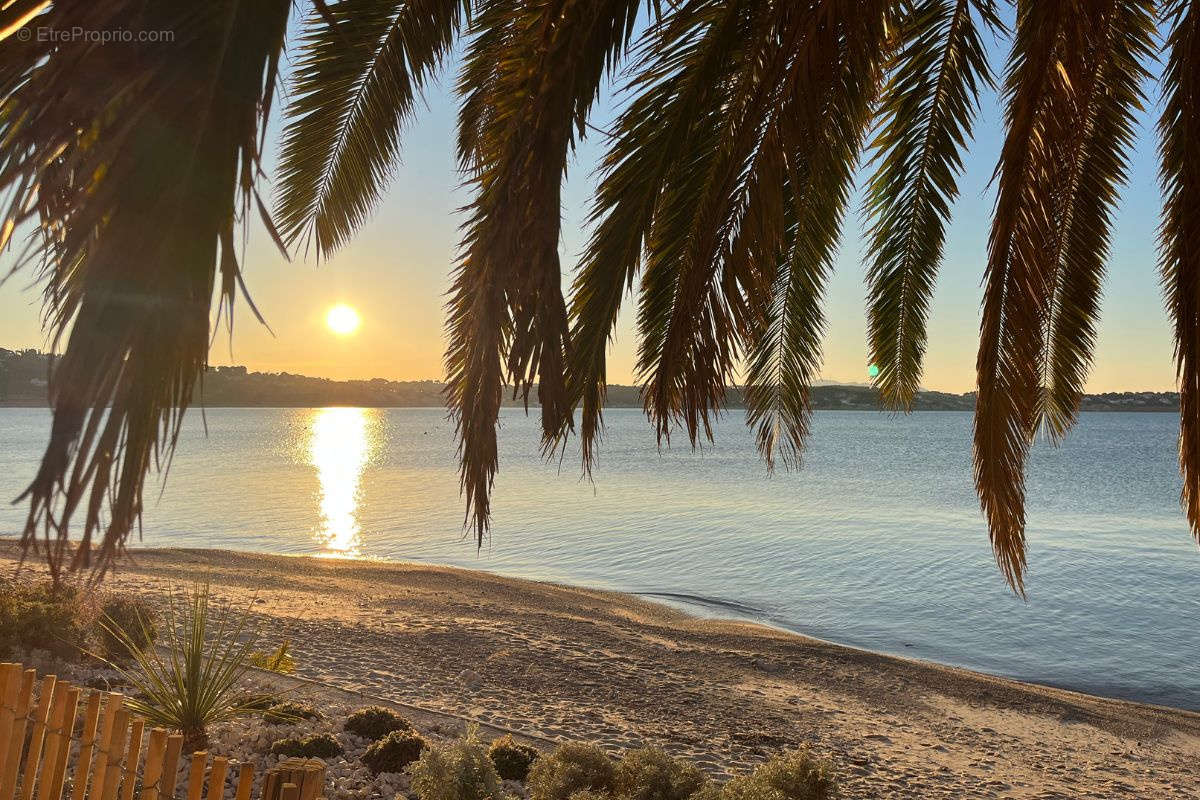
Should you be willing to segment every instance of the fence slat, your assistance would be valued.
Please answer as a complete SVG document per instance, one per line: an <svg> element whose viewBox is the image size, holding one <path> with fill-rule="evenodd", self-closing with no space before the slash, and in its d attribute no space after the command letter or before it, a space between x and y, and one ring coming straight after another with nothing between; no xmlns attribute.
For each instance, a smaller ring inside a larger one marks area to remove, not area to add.
<svg viewBox="0 0 1200 800"><path fill-rule="evenodd" d="M138 765L141 754L144 727L145 721L140 717L134 717L131 723L129 740L126 758L124 764L124 778L121 789L120 800L132 800L138 772Z"/></svg>
<svg viewBox="0 0 1200 800"><path fill-rule="evenodd" d="M225 757L214 757L208 780L208 786L206 796L206 800L222 800L224 793L224 786L228 769L228 759Z"/></svg>
<svg viewBox="0 0 1200 800"><path fill-rule="evenodd" d="M127 709L121 708L116 714L107 745L108 755L102 784L98 775L95 780L96 784L100 786L100 800L117 800L117 794L125 753L126 737L130 713Z"/></svg>
<svg viewBox="0 0 1200 800"><path fill-rule="evenodd" d="M208 755L206 751L197 751L192 753L187 788L186 800L201 800L201 798Z"/></svg>
<svg viewBox="0 0 1200 800"><path fill-rule="evenodd" d="M74 785L72 795L72 800L83 800L86 790L95 748L101 701L101 692L95 690L89 695L86 710L84 727L78 759L74 772Z"/></svg>
<svg viewBox="0 0 1200 800"><path fill-rule="evenodd" d="M31 800L35 781L43 754L43 747L48 718L57 682L56 676L48 675L43 678L40 688L39 702L35 713L28 752L24 766L24 783L20 794L21 800Z"/></svg>
<svg viewBox="0 0 1200 800"><path fill-rule="evenodd" d="M173 798L178 775L177 769L182 747L182 735L174 734L168 736L166 750L164 758L163 775L161 782L161 795L165 798Z"/></svg>
<svg viewBox="0 0 1200 800"><path fill-rule="evenodd" d="M143 778L143 787L140 796L140 800L157 800L160 790L167 737L166 729L155 727L150 734Z"/></svg>
<svg viewBox="0 0 1200 800"><path fill-rule="evenodd" d="M33 688L36 677L36 670L30 669L23 673L17 701L14 707L16 716L14 723L10 729L9 741L0 756L0 800L11 800L16 788L18 776L18 767L33 696Z"/></svg>
<svg viewBox="0 0 1200 800"><path fill-rule="evenodd" d="M114 728L121 718L121 713L124 709L125 697L119 693L108 693L105 704L104 718L98 739L102 753L96 763L89 796L90 800L104 800L103 794L106 783L107 771L111 762L111 758L106 756L106 751L110 756L112 750L119 748L124 744L124 731L120 735L121 743L114 748L112 737Z"/></svg>
<svg viewBox="0 0 1200 800"><path fill-rule="evenodd" d="M7 759L12 730L16 717L16 709L19 692L21 688L21 665L10 662L0 663L0 759Z"/></svg>
<svg viewBox="0 0 1200 800"><path fill-rule="evenodd" d="M280 800L299 800L299 787L293 783L284 783L281 788L280 795Z"/></svg>
<svg viewBox="0 0 1200 800"><path fill-rule="evenodd" d="M76 721L81 690L64 682L59 682L54 704L59 710L57 714L52 709L48 740L45 747L44 762L38 795L39 800L61 799L67 763L70 752L70 741ZM60 695L62 699L61 705L58 699Z"/></svg>
<svg viewBox="0 0 1200 800"><path fill-rule="evenodd" d="M249 800L251 796L253 786L254 770L254 765L251 763L244 763L239 766L239 774L235 800Z"/></svg>

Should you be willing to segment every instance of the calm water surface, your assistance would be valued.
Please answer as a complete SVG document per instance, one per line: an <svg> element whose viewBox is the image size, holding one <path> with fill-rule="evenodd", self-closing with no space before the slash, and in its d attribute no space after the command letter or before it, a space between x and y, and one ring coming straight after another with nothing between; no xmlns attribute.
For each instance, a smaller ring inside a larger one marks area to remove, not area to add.
<svg viewBox="0 0 1200 800"><path fill-rule="evenodd" d="M1062 448L1037 447L1029 470L1029 602L1008 593L994 565L970 479L970 415L944 412L895 417L869 412L817 412L804 470L767 475L757 458L751 434L734 414L718 426L716 444L696 453L680 448L659 453L639 410L612 410L594 484L581 480L572 451L560 467L538 459L536 420L505 410L493 538L480 553L463 537L452 431L440 409L220 409L207 411L208 436L193 413L162 497L148 489L144 544L418 560L644 593L714 614L748 617L838 642L1103 694L1200 709L1200 556L1179 510L1175 444L1177 417L1167 414L1086 414ZM31 478L48 432L49 414L42 409L0 409L0 496L14 498ZM15 534L24 520L21 507L0 507L0 534Z"/></svg>

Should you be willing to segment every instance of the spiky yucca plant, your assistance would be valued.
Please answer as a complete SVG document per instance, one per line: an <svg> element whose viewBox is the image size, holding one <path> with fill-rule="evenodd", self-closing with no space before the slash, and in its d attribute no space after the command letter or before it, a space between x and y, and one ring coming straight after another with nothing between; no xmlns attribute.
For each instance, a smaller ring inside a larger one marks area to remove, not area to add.
<svg viewBox="0 0 1200 800"><path fill-rule="evenodd" d="M140 515L142 480L154 459L172 447L206 355L212 292L231 304L241 279L232 244L235 228L254 207L282 247L328 256L349 239L381 197L421 91L462 39L458 157L472 193L448 306L447 399L457 423L468 519L480 541L488 529L502 387L539 402L545 450L553 453L577 424L587 469L602 434L608 344L626 292L637 285L638 381L660 443L679 427L693 445L706 436L736 375L745 374L748 418L767 463L796 464L809 427L809 390L821 361L822 299L857 165L867 160L869 346L883 405L906 411L919 385L929 303L980 93L992 84L984 41L1007 34L995 0L315 0L297 41L273 223L255 192L260 145L288 17L288 0L53 0L0 7L0 152L1 240L28 223L39 230L26 254L42 266L52 330L68 339L50 389L55 421L43 465L30 488L25 545L46 547L53 568L110 563ZM1182 410L1180 454L1187 519L1200 533L1200 226L1200 0L1016 0L1011 53L1003 83L1007 136L996 172L997 200L986 262L974 443L975 479L998 562L1009 584L1022 591L1025 571L1024 463L1039 430L1057 441L1074 422L1091 363L1113 211L1123 181L1149 63L1163 54L1161 278L1175 333ZM620 73L626 104L607 141L586 246L568 297L560 280L561 185L573 146L589 132L591 110L606 81ZM171 29L171 47L141 42L115 47L19 36L32 28ZM82 516L81 548L66 562L70 522Z"/></svg>
<svg viewBox="0 0 1200 800"><path fill-rule="evenodd" d="M154 724L182 733L184 753L207 749L209 727L220 722L261 712L261 704L247 702L240 685L248 670L260 633L246 609L237 609L228 604L213 606L208 584L185 591L171 589L163 593L159 645L139 646L140 641L155 641L147 632L124 630L113 619L101 622L110 636L123 643L133 658L128 662L109 662L137 692L125 705Z"/></svg>

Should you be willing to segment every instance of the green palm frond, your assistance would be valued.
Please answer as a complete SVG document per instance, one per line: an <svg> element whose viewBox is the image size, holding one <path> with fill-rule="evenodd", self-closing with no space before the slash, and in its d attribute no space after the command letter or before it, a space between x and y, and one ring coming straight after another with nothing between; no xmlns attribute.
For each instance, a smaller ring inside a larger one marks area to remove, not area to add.
<svg viewBox="0 0 1200 800"><path fill-rule="evenodd" d="M1194 535L1200 540L1200 213L1200 91L1200 4L1183 0L1164 2L1161 16L1168 28L1166 65L1163 76L1164 105L1159 123L1160 179L1165 199L1160 241L1160 271L1167 309L1174 326L1175 356L1180 393L1181 423L1178 454L1183 478L1182 503Z"/></svg>
<svg viewBox="0 0 1200 800"><path fill-rule="evenodd" d="M711 415L722 406L746 326L738 287L747 282L753 265L748 248L736 246L737 240L758 230L741 231L748 203L765 168L779 168L779 121L787 115L788 84L810 12L783 5L760 4L740 11L740 39L728 57L735 67L722 81L720 92L710 92L709 107L697 115L699 123L674 157L674 168L667 176L649 235L638 313L640 343L636 368L645 408L662 442L679 423L695 446L701 434L711 437Z"/></svg>
<svg viewBox="0 0 1200 800"><path fill-rule="evenodd" d="M1073 419L1090 359L1099 282L1108 239L1108 217L1116 186L1122 179L1132 126L1131 115L1140 102L1141 59L1149 52L1149 2L1107 0L1091 4L1027 2L1019 7L1014 50L1006 82L1008 133L997 170L999 191L991 238L978 368L979 389L975 431L975 478L998 564L1013 589L1022 593L1025 567L1024 465L1030 446L1041 422L1058 436Z"/></svg>
<svg viewBox="0 0 1200 800"><path fill-rule="evenodd" d="M328 17L314 10L299 41L300 52L292 82L292 97L283 138L276 209L281 234L289 245L311 240L319 256L328 255L340 247L367 218L384 189L398 155L401 129L412 116L421 91L443 61L458 31L467 0L345 0L327 5Z"/></svg>
<svg viewBox="0 0 1200 800"><path fill-rule="evenodd" d="M466 106L461 123L464 159L472 168L471 183L475 188L448 307L447 395L460 439L462 488L467 497L469 521L480 544L488 526L490 490L497 463L496 432L503 375L527 402L536 380L547 448L551 446L572 416L564 375L569 333L558 252L561 223L561 185L576 136L581 135L602 81L626 50L643 0L545 0L514 5L505 1L485 4L474 25L480 35L468 53L463 74L476 75L487 93ZM505 58L495 59L492 42L505 40Z"/></svg>
<svg viewBox="0 0 1200 800"><path fill-rule="evenodd" d="M755 428L758 446L770 467L779 452L786 467L797 463L808 429L810 387L819 372L824 321L820 306L850 188L850 182L869 119L870 109L877 92L891 25L892 3L876 2L841 5L827 4L813 12L802 58L796 61L786 102L791 106L782 115L786 183L784 187L786 245L768 277L769 294L763 305L764 315L751 335L745 393L748 423Z"/></svg>
<svg viewBox="0 0 1200 800"><path fill-rule="evenodd" d="M171 40L124 42L120 48L89 40L55 43L38 59L5 72L3 113L0 117L0 193L7 201L0 213L6 226L26 220L34 208L40 225L34 256L41 261L48 323L65 347L51 378L50 399L54 414L49 446L26 496L31 506L22 541L29 547L45 546L55 576L63 566L71 521L78 511L84 520L72 566L95 565L101 572L120 550L140 515L143 480L150 467L169 455L208 354L210 304L220 272L222 301L232 303L241 273L232 247L235 222L248 212L259 160L259 123L270 101L290 6L289 0L223 0L207 3L60 0L43 15L42 23L55 29L132 29L171 32Z"/></svg>
<svg viewBox="0 0 1200 800"><path fill-rule="evenodd" d="M1056 158L1055 236L1049 257L1054 278L1045 314L1045 341L1037 422L1053 441L1060 441L1075 420L1084 391L1094 348L1101 286L1109 248L1112 213L1127 173L1127 155L1133 144L1136 126L1135 113L1143 110L1143 83L1149 75L1142 64L1151 59L1154 29L1153 2L1135 2L1115 2L1088 21L1091 27L1082 31L1087 38L1068 51L1071 58L1067 68L1073 84L1073 96L1063 100L1070 105L1052 115L1050 125L1055 127L1054 140L1062 143L1061 155Z"/></svg>
<svg viewBox="0 0 1200 800"><path fill-rule="evenodd" d="M869 309L869 360L880 368L876 381L885 407L908 411L919 386L925 348L928 308L942 254L945 226L958 191L957 180L977 109L980 87L990 87L992 80L980 28L996 31L1001 28L993 0L922 0L909 9L900 24L901 47L896 51L878 111L878 131L871 146L875 152L875 169L867 185L866 210L872 221L869 233L870 265L867 273Z"/></svg>
<svg viewBox="0 0 1200 800"><path fill-rule="evenodd" d="M590 469L602 428L602 410L605 396L607 347L625 294L633 288L658 210L669 202L667 185L673 187L673 198L679 202L680 180L695 175L694 153L710 148L727 94L723 87L738 64L733 54L745 47L752 0L725 4L694 0L678 7L644 35L634 56L643 66L628 88L634 97L617 122L612 142L601 166L601 178L589 221L594 230L573 283L571 306L571 351L568 371L572 404L581 408L580 430L584 467Z"/></svg>

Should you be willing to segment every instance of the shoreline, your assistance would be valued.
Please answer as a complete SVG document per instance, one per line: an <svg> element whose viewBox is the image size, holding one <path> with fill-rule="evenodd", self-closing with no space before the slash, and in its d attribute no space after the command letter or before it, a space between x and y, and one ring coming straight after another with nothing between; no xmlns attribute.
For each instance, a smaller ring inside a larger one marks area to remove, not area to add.
<svg viewBox="0 0 1200 800"><path fill-rule="evenodd" d="M423 564L265 555L218 550L137 549L107 582L115 588L143 593L206 578L219 598L250 604L271 635L291 639L300 677L549 739L589 739L615 751L652 743L714 772L743 772L778 751L806 745L835 763L847 798L1145 798L1200 798L1200 713L1093 696L830 643L753 622L697 617L635 595L503 577L492 573ZM0 569L11 569L14 549L9 541L0 551Z"/></svg>

